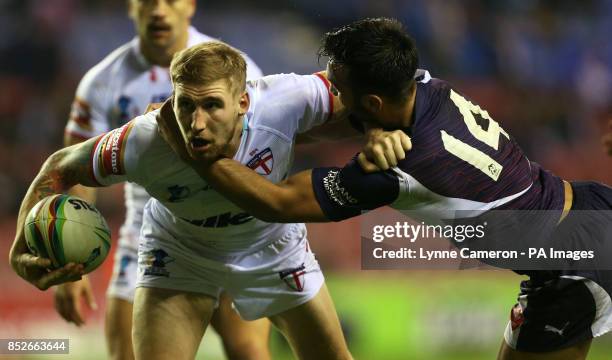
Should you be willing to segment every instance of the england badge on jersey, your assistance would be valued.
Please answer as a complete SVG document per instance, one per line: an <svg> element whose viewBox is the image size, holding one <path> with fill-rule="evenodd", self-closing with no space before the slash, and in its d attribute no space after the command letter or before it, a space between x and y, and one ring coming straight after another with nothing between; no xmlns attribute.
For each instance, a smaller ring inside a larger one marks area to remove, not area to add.
<svg viewBox="0 0 612 360"><path fill-rule="evenodd" d="M253 170L259 174L264 175L270 175L273 169L274 161L272 150L268 147L254 155L248 162L246 165Z"/></svg>
<svg viewBox="0 0 612 360"><path fill-rule="evenodd" d="M306 272L304 263L302 265L296 268L290 269L283 271L279 272L280 277L291 289L299 292L303 291L305 283L305 276Z"/></svg>

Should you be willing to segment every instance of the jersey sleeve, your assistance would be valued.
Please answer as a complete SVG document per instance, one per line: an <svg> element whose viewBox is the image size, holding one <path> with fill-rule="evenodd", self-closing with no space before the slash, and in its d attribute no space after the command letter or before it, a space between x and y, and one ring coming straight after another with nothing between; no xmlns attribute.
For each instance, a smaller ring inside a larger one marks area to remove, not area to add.
<svg viewBox="0 0 612 360"><path fill-rule="evenodd" d="M137 175L141 173L139 170L139 160L140 156L138 127L136 118L123 126L110 131L102 135L95 144L91 156L91 162L95 181L101 185L106 186L126 181L135 181Z"/></svg>
<svg viewBox="0 0 612 360"><path fill-rule="evenodd" d="M327 121L333 112L333 97L329 91L329 87L322 77L315 75L278 74L264 77L256 81L257 95L258 100L263 104L256 104L256 109L260 115L264 125L278 130L286 134L289 138L293 138L295 134L304 132Z"/></svg>
<svg viewBox="0 0 612 360"><path fill-rule="evenodd" d="M98 71L94 66L82 79L77 89L75 97L72 104L68 121L65 129L65 133L84 139L90 138L104 133L110 130L109 122L107 117L108 113L108 107L105 103L107 99L106 94L107 85L102 80Z"/></svg>
<svg viewBox="0 0 612 360"><path fill-rule="evenodd" d="M360 215L362 211L369 210L393 203L399 197L400 187L399 179L392 171L369 173L363 171L355 159L342 168L332 167L312 169L312 184L315 196L323 212L329 220L338 221Z"/></svg>
<svg viewBox="0 0 612 360"><path fill-rule="evenodd" d="M253 60L245 54L242 55L244 56L247 66L246 80L252 80L257 79L263 77L263 72Z"/></svg>

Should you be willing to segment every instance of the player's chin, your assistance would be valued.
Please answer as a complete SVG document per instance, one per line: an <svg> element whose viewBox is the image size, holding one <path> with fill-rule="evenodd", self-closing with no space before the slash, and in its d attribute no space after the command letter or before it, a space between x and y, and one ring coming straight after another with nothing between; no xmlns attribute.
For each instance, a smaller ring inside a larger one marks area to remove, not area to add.
<svg viewBox="0 0 612 360"><path fill-rule="evenodd" d="M195 149L191 149L189 153L190 156L192 160L199 164L203 164L205 165L210 164L217 160L220 156L219 156L218 152L217 152L210 150L201 150L199 151Z"/></svg>
<svg viewBox="0 0 612 360"><path fill-rule="evenodd" d="M151 45L161 49L162 48L167 48L173 45L172 37L168 34L154 34L148 33L147 36L147 42Z"/></svg>

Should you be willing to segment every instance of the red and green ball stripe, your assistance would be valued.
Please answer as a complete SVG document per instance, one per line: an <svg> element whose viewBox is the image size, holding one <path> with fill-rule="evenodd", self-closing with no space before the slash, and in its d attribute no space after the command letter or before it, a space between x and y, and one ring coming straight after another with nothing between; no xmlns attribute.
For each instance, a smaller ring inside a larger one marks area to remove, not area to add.
<svg viewBox="0 0 612 360"><path fill-rule="evenodd" d="M57 266L62 266L66 264L63 246L61 242L63 227L66 220L64 210L64 205L69 197L63 194L55 197L52 201L48 208L50 213L50 221L48 227L47 238L49 242L49 249L51 249L50 253L52 262Z"/></svg>

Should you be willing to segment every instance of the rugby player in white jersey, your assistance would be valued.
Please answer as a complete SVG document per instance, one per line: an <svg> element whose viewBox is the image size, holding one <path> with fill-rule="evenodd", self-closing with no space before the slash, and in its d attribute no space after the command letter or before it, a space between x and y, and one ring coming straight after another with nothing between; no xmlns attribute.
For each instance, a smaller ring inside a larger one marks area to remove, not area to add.
<svg viewBox="0 0 612 360"><path fill-rule="evenodd" d="M267 317L282 331L299 359L346 359L350 358L335 310L318 264L308 245L304 223L277 224L260 221L225 199L204 182L197 173L179 158L159 134L156 119L158 110L136 118L124 126L92 139L58 151L49 157L24 198L18 219L16 237L10 255L11 265L17 274L40 289L81 277L83 265L71 264L51 271L49 259L38 258L28 252L23 233L24 217L38 200L51 194L63 192L75 185L104 186L128 180L142 185L153 198L145 206L139 246L138 280L134 303L133 334L136 359L188 359L194 356L222 290L228 293L242 318L249 320ZM232 157L272 181L279 182L286 178L290 167L296 135L345 114L338 101L330 92L327 80L321 75L298 76L293 74L268 76L245 84L246 65L240 53L225 44L209 42L180 51L171 62L171 74L174 88L172 104L174 113L181 122L191 150L202 158Z"/></svg>
<svg viewBox="0 0 612 360"><path fill-rule="evenodd" d="M168 69L173 54L186 47L213 40L189 25L195 9L195 0L129 0L129 15L134 22L138 37L115 50L86 74L79 85L65 133L65 145L69 146L106 132L143 113L149 103L165 100L173 91ZM150 197L140 185L126 184L125 191L126 217L120 233L113 274L107 294L105 334L110 357L114 359L132 359L133 355L131 336L132 310L136 281L138 238L142 221L143 207ZM233 359L269 359L268 342L270 323L265 319L252 322L243 321L231 307L231 300L224 295L211 323L222 338L226 353ZM84 323L81 296L90 307L96 307L89 282L85 276L81 281L59 285L55 293L55 307L63 318L80 326ZM245 55L247 63L247 78L259 78L262 74L256 64ZM91 201L95 200L95 188L78 187L76 194Z"/></svg>

